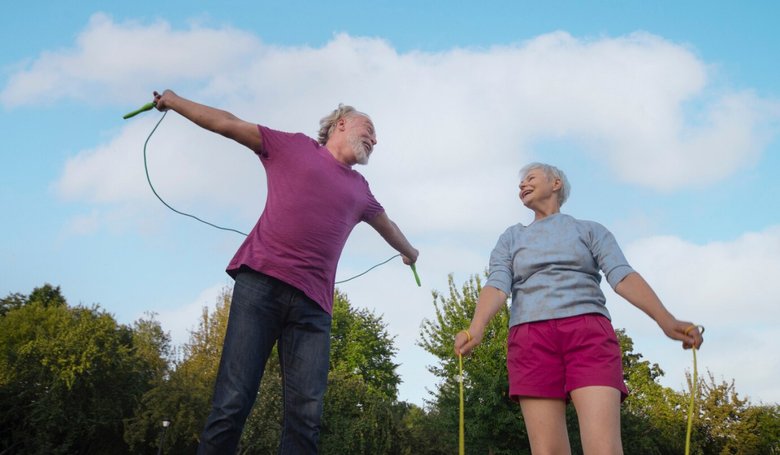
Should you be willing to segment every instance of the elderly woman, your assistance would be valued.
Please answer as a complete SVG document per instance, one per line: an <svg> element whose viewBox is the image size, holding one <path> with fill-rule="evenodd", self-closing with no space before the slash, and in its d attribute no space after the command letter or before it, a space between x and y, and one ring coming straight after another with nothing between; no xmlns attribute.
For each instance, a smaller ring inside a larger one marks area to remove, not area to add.
<svg viewBox="0 0 780 455"><path fill-rule="evenodd" d="M704 339L692 323L678 320L668 311L645 280L631 268L611 233L599 223L576 219L559 211L569 194L569 184L563 172L549 164L533 163L521 169L520 200L536 214L531 225L511 225L500 237L491 255L489 277L481 292L470 327L456 336L454 345L456 353L467 354L481 342L486 325L512 295L507 361L510 396L520 404L533 454L570 454L565 417L566 401L571 399L577 411L583 448L586 454L622 454L620 427L620 403L629 394L623 380L620 348L605 305L606 300L600 288L600 270L614 291L654 319L668 337L682 342L684 348L699 347Z"/></svg>

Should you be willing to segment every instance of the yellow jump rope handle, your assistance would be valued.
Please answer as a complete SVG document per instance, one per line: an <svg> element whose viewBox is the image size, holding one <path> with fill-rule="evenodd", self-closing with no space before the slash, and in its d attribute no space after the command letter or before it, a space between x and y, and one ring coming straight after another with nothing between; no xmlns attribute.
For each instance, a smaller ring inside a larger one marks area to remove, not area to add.
<svg viewBox="0 0 780 455"><path fill-rule="evenodd" d="M695 402L695 397L698 391L697 379L698 375L697 368L696 346L692 346L693 360L693 372L691 394L689 405L688 414L685 447L685 455L690 455L690 441L691 437ZM687 335L693 328L698 328L703 335L705 327L701 326L692 325L686 329L685 334Z"/></svg>

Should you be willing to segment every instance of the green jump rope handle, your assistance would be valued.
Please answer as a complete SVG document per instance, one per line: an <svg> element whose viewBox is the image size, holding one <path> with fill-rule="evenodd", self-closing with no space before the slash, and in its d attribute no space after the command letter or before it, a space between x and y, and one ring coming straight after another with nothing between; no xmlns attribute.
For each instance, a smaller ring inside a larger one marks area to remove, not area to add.
<svg viewBox="0 0 780 455"><path fill-rule="evenodd" d="M138 109L129 113L125 114L122 119L128 119L142 112L144 112L150 110L156 106L156 102L149 102Z"/></svg>
<svg viewBox="0 0 780 455"><path fill-rule="evenodd" d="M421 282L417 272L415 264L414 263L410 265L411 269L413 272L415 280L419 288L421 286Z"/></svg>

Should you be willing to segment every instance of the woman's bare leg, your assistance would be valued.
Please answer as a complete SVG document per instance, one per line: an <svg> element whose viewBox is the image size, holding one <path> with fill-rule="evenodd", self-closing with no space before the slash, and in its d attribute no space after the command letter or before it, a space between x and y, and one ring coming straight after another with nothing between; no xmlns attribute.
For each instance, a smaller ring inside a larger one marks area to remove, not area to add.
<svg viewBox="0 0 780 455"><path fill-rule="evenodd" d="M531 446L531 450L534 455L570 455L571 451L569 442L565 416L565 401L558 399L532 398L520 398L520 404L523 416L528 433Z"/></svg>

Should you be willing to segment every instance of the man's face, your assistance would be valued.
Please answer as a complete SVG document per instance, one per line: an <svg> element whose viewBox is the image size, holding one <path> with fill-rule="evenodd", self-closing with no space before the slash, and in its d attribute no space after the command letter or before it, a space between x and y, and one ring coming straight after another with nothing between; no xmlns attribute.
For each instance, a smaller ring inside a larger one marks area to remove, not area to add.
<svg viewBox="0 0 780 455"><path fill-rule="evenodd" d="M376 142L376 136L373 124L370 119L362 115L354 115L346 119L347 133L347 138L354 154L355 161L359 164L367 165L370 155Z"/></svg>

